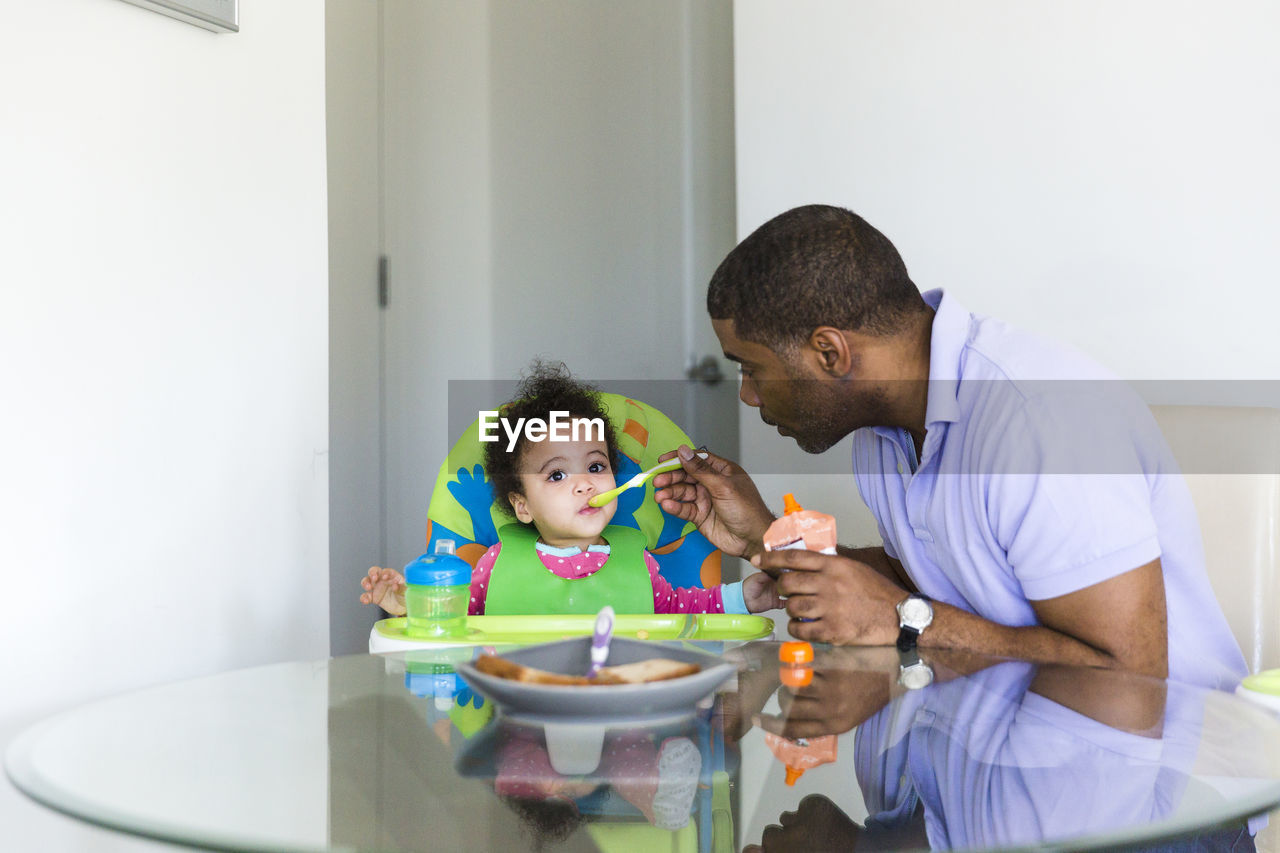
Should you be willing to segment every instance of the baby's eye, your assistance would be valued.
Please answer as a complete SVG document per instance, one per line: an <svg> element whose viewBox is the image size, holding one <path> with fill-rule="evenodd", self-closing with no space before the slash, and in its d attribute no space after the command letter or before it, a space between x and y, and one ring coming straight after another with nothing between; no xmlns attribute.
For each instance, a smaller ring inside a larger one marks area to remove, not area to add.
<svg viewBox="0 0 1280 853"><path fill-rule="evenodd" d="M547 480L551 482L558 482L563 480L567 475L563 470L557 469L549 473Z"/></svg>
<svg viewBox="0 0 1280 853"><path fill-rule="evenodd" d="M606 472L610 469L607 463L597 461L590 463L588 470L591 473L601 473Z"/></svg>

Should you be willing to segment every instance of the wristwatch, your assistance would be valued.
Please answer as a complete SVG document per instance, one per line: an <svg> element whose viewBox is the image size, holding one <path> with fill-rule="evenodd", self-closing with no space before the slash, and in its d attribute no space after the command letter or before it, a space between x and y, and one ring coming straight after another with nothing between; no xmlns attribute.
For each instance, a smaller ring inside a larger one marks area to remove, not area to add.
<svg viewBox="0 0 1280 853"><path fill-rule="evenodd" d="M897 649L905 651L915 648L920 634L930 625L933 619L933 609L929 599L919 594L910 594L896 606L899 617L900 632L897 641Z"/></svg>
<svg viewBox="0 0 1280 853"><path fill-rule="evenodd" d="M907 649L899 649L900 667L899 671L898 684L905 689L910 690L921 689L930 685L934 679L934 672L930 665L921 659L915 647Z"/></svg>

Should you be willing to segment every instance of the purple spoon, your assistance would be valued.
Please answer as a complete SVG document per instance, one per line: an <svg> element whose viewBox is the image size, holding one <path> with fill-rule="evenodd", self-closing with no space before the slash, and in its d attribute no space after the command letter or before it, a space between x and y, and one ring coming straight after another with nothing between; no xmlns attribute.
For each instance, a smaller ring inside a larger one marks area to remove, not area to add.
<svg viewBox="0 0 1280 853"><path fill-rule="evenodd" d="M591 663L586 674L588 678L595 678L608 659L609 649L614 627L615 613L611 606L607 605L599 611L595 621L591 648L590 652Z"/></svg>

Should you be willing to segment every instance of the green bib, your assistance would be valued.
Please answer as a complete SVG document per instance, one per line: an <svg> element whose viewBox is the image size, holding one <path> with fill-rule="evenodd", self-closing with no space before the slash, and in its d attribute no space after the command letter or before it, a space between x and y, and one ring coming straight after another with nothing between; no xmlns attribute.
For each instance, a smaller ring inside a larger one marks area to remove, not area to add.
<svg viewBox="0 0 1280 853"><path fill-rule="evenodd" d="M609 525L601 534L610 547L610 554L601 569L586 578L570 579L558 577L543 565L536 550L537 531L520 524L507 524L498 532L502 546L491 573L485 603L485 615L574 614L595 614L606 605L611 605L617 614L653 614L653 588L644 558L645 536L635 529Z"/></svg>

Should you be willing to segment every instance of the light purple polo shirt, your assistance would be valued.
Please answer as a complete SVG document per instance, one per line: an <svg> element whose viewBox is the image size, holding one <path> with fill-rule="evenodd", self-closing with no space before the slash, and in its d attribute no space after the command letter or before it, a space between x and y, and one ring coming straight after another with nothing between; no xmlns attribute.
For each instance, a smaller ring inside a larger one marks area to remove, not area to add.
<svg viewBox="0 0 1280 853"><path fill-rule="evenodd" d="M1170 678L1230 690L1248 670L1208 582L1198 522L1187 487L1147 406L1125 383L1076 351L969 312L939 289L923 295L936 312L932 329L925 441L917 466L914 447L906 430L882 427L864 428L853 434L853 470L860 493L877 520L887 554L899 560L922 594L1002 624L1019 627L1037 624L1030 601L1053 598L1088 587L1160 558L1166 587Z"/></svg>
<svg viewBox="0 0 1280 853"><path fill-rule="evenodd" d="M871 818L891 824L907 818L917 801L923 801L926 832L933 849L972 849L1033 844L1088 836L1169 819L1187 796L1187 780L1200 752L1205 693L1188 687L1169 690L1158 738L1119 731L1031 691L1036 666L1011 660L962 678L905 693L857 728L854 745L856 773Z"/></svg>

